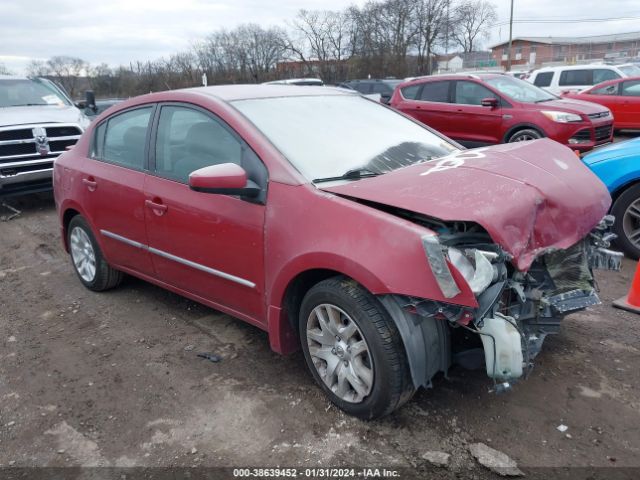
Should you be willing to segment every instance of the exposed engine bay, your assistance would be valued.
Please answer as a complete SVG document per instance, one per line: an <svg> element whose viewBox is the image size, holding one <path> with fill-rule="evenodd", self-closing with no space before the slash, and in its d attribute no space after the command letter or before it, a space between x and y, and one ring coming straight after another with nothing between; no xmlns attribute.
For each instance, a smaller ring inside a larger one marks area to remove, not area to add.
<svg viewBox="0 0 640 480"><path fill-rule="evenodd" d="M466 368L486 368L487 375L493 379L495 391L507 390L515 379L527 376L546 336L559 331L560 323L565 315L600 303L597 285L592 273L593 268L619 270L623 255L608 248L615 235L609 232L614 217L607 216L583 239L567 249L549 249L541 253L526 272L516 270L510 255L493 242L487 232L478 225L467 222L443 222L408 212L393 212L429 228L439 235L422 237L425 253L445 298L454 298L460 291L451 273L450 264L461 273L477 299L478 308L395 295L381 299L395 318L403 317L398 326L406 346L415 385L429 386L432 376L439 371L447 372L451 364L456 363ZM434 336L443 339L438 346L433 343ZM424 355L415 352L419 347L428 350Z"/></svg>

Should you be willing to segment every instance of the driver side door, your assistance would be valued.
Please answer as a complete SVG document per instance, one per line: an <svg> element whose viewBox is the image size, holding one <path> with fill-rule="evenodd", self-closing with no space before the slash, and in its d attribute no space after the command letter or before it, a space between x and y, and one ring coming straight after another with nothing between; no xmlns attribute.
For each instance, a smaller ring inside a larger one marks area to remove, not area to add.
<svg viewBox="0 0 640 480"><path fill-rule="evenodd" d="M182 104L165 104L160 106L154 124L150 173L145 183L145 215L150 251L157 278L167 284L213 304L222 310L256 324L262 323L264 318L264 231L265 211L264 201L248 201L236 196L201 193L190 189L188 183L189 173L214 164L235 163L247 170L248 177L266 190L267 175L265 166L244 141L222 120L206 110Z"/></svg>

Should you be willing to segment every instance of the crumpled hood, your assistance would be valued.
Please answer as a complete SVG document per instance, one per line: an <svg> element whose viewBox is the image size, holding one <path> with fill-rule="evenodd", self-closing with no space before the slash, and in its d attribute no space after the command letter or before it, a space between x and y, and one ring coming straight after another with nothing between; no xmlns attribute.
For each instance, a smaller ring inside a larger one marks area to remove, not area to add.
<svg viewBox="0 0 640 480"><path fill-rule="evenodd" d="M404 168L379 176L327 187L322 189L339 195L397 207L446 221L466 221L478 223L487 231L494 241L514 257L513 262L519 270L526 271L537 256L547 250L567 248L586 236L599 222L608 211L611 199L604 184L589 170L571 150L549 139L542 139L463 151L432 161Z"/></svg>
<svg viewBox="0 0 640 480"><path fill-rule="evenodd" d="M61 105L48 105L44 106L31 106L9 107L0 108L0 127L38 123L77 123L84 129L89 124L89 120L76 107Z"/></svg>

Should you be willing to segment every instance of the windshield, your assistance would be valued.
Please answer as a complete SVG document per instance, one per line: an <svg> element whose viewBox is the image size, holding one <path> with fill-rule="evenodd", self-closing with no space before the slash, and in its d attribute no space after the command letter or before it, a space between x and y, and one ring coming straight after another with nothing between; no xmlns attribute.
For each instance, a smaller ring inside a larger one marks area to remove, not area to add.
<svg viewBox="0 0 640 480"><path fill-rule="evenodd" d="M69 105L68 100L61 95L54 87L43 81L36 79L2 79L0 82L0 107L27 106L37 105L54 106Z"/></svg>
<svg viewBox="0 0 640 480"><path fill-rule="evenodd" d="M622 66L618 66L619 70L621 70L626 76L631 77L640 76L640 67L636 65L624 65Z"/></svg>
<svg viewBox="0 0 640 480"><path fill-rule="evenodd" d="M528 82L509 76L501 76L485 79L485 82L506 96L516 101L526 103L537 103L554 100L558 98L552 94Z"/></svg>
<svg viewBox="0 0 640 480"><path fill-rule="evenodd" d="M454 146L419 125L390 109L358 95L328 95L324 96L303 96L242 100L235 101L234 106L259 128L265 135L306 178L311 180L342 176L353 170L360 170L375 174L382 174L398 168L444 156L458 150Z"/></svg>

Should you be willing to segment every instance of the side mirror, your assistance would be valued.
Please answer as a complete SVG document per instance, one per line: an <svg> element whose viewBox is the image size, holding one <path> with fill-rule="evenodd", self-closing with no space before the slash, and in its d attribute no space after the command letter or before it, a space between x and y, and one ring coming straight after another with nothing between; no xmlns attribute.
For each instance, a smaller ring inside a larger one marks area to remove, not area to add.
<svg viewBox="0 0 640 480"><path fill-rule="evenodd" d="M89 108L95 112L97 110L95 96L94 92L92 90L88 90L86 91L85 92L85 103L84 101L85 108Z"/></svg>
<svg viewBox="0 0 640 480"><path fill-rule="evenodd" d="M481 105L484 107L488 107L495 108L497 107L499 103L497 98L492 97L488 97L481 100Z"/></svg>
<svg viewBox="0 0 640 480"><path fill-rule="evenodd" d="M205 193L229 195L237 195L252 198L257 197L261 191L260 187L252 181L247 179L246 171L239 165L232 163L225 163L202 168L193 172L189 176L189 186L192 190Z"/></svg>

